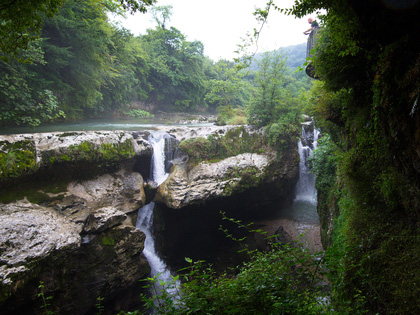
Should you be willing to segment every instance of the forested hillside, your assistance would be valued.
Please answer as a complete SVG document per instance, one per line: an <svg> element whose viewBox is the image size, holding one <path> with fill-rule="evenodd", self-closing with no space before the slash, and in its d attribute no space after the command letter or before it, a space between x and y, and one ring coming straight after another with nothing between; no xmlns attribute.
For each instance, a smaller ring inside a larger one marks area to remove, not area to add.
<svg viewBox="0 0 420 315"><path fill-rule="evenodd" d="M35 126L45 122L121 116L142 116L154 111L215 112L218 108L223 114L220 123L227 123L226 115L232 119L234 109L245 110L255 94L255 75L257 68L239 70L233 62L225 60L213 61L203 55L203 44L199 41L189 41L176 27L166 27L172 13L172 7L150 7L156 26L143 35L135 36L128 30L111 22L110 16L123 14L125 8L116 1L105 1L88 0L82 1L68 0L54 2L51 8L43 8L48 14L36 14L39 38L35 32L16 47L4 44L0 53L0 101L2 108L0 115L0 124L4 126L15 124ZM305 61L301 58L303 48L295 47L287 60L292 61L285 70L283 79L291 96L297 98L300 93L310 87L310 82L302 72L296 73L294 68ZM16 22L12 4L7 10L2 10L3 19L9 18L10 27ZM129 8L134 1L127 1L122 4ZM149 2L141 6L144 11ZM25 18L33 18L32 13Z"/></svg>

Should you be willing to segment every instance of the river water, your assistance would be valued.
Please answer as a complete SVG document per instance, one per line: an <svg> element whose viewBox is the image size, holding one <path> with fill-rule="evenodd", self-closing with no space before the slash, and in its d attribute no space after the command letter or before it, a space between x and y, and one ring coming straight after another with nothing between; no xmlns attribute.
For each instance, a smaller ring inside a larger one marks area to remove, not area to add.
<svg viewBox="0 0 420 315"><path fill-rule="evenodd" d="M51 124L34 127L14 127L0 128L0 135L14 134L35 133L56 132L79 131L98 131L103 130L107 131L116 130L134 131L141 130L153 130L162 125L185 126L195 127L196 126L206 126L213 125L213 123L207 122L198 122L186 119L183 120L179 118L172 120L168 120L167 118L153 117L155 118L144 119L136 118L96 120L88 120L75 123L69 123Z"/></svg>

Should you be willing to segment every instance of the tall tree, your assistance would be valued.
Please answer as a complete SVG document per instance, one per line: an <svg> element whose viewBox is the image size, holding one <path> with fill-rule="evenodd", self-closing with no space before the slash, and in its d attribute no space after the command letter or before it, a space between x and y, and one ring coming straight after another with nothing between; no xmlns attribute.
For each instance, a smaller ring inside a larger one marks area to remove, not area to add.
<svg viewBox="0 0 420 315"><path fill-rule="evenodd" d="M206 102L210 103L210 110L213 110L220 106L230 106L233 110L233 108L245 106L248 102L253 88L249 82L244 79L244 74L235 67L234 63L224 60L219 60L215 65L214 69L216 74L215 78L213 78L207 81L207 87L208 91L205 97Z"/></svg>
<svg viewBox="0 0 420 315"><path fill-rule="evenodd" d="M162 28L166 24L161 21L155 29L149 29L146 35L142 36L143 46L146 51L150 56L150 72L149 81L152 87L148 101L162 107L168 107L181 111L194 109L203 103L204 90L203 51L203 45L200 41L188 42L183 34L177 29L173 27L167 28ZM159 16L158 12L163 11L163 16L170 12L167 7L158 7L155 15Z"/></svg>
<svg viewBox="0 0 420 315"><path fill-rule="evenodd" d="M59 8L63 6L66 0L14 0L12 1L1 1L0 6L0 50L4 55L9 56L23 58L22 51L29 48L28 44L39 37L45 17L51 17L58 12ZM131 12L140 11L145 12L149 6L156 2L156 0L118 0L123 7ZM111 0L116 2L117 0Z"/></svg>
<svg viewBox="0 0 420 315"><path fill-rule="evenodd" d="M106 75L110 68L110 62L111 56L109 47L113 44L111 38L113 30L107 19L105 8L99 0L88 0L81 2L69 0L54 17L46 19L42 33L46 64L37 68L39 75L50 89L56 92L64 110L71 118L80 118L85 110L89 109L94 110L96 105L102 100L101 86Z"/></svg>
<svg viewBox="0 0 420 315"><path fill-rule="evenodd" d="M0 104L1 108L0 115L0 125L5 125L14 124L18 125L23 124L32 126L36 126L41 123L53 120L59 117L63 117L64 113L58 109L58 103L54 94L49 90L40 85L36 73L28 65L19 63L15 60L7 62L0 60L0 73L2 74L0 82ZM26 54L31 55L31 58L35 64L40 64L44 63L42 51L37 43L31 43L30 48L26 50Z"/></svg>
<svg viewBox="0 0 420 315"><path fill-rule="evenodd" d="M284 74L286 70L286 63L283 55L277 52L269 52L264 54L262 59L259 62L259 69L257 73L255 81L256 87L256 92L249 106L249 112L250 122L260 126L264 126L274 121L278 118L278 114L275 112L282 111L283 106L282 103L284 95L284 91L283 86L285 78Z"/></svg>

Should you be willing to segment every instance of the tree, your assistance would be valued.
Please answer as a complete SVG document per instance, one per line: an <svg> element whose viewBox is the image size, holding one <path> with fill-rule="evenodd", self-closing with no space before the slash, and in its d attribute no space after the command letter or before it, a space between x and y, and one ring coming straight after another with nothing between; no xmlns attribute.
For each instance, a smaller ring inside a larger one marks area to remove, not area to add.
<svg viewBox="0 0 420 315"><path fill-rule="evenodd" d="M418 281L420 272L417 262L420 258L419 237L420 173L417 167L420 123L420 112L417 106L420 93L420 50L418 37L420 5L419 1L331 0L322 1L298 0L288 12L300 18L323 8L328 12L322 18L324 27L315 51L314 64L316 73L323 82L321 86L317 84L312 92L313 99L319 100L313 111L323 127L323 132L329 133L336 146L342 150L334 159L337 164L336 177L327 185L320 185L320 195L325 198L318 208L321 217L328 218L322 226L324 233L328 238L326 244L332 244L327 253L333 265L340 266L340 271L331 276L333 302L338 313L347 313L349 307L358 306L366 313L401 314L414 314L420 311ZM388 27L391 20L394 27Z"/></svg>
<svg viewBox="0 0 420 315"><path fill-rule="evenodd" d="M166 23L169 22L173 12L172 10L173 8L172 4L167 6L154 6L151 8L151 12L154 20L157 24L158 29L159 28L164 29L166 28Z"/></svg>
<svg viewBox="0 0 420 315"><path fill-rule="evenodd" d="M60 7L64 4L65 0L53 0L49 1L31 0L17 0L15 1L3 1L0 5L0 51L4 54L12 56L19 56L19 51L28 49L31 42L39 37L39 34L43 24L43 17L46 16L50 17L57 12Z"/></svg>
<svg viewBox="0 0 420 315"><path fill-rule="evenodd" d="M22 50L28 49L30 43L34 40L39 38L45 17L52 17L65 4L66 0L15 0L13 1L3 1L0 5L0 51L5 55L11 57L17 57L22 59ZM123 7L131 12L137 12L135 11L145 12L149 6L156 2L156 0L121 0L120 2Z"/></svg>
<svg viewBox="0 0 420 315"><path fill-rule="evenodd" d="M42 67L37 68L40 76L51 90L56 91L62 107L70 118L81 118L84 110L93 109L103 99L100 91L104 78L105 73L110 70L110 52L111 38L113 31L111 25L107 23L107 17L105 9L98 0L88 0L81 2L68 0L57 15L46 20L42 33L46 64Z"/></svg>
<svg viewBox="0 0 420 315"><path fill-rule="evenodd" d="M20 63L15 60L9 63L0 60L0 71L2 75L0 82L0 102L1 106L0 117L0 125L21 124L36 126L41 123L50 121L60 117L64 117L64 113L58 109L58 103L56 97L51 91L40 86L35 73L26 65ZM31 55L31 59L38 64L44 63L42 53L38 45L32 43L26 53Z"/></svg>
<svg viewBox="0 0 420 315"><path fill-rule="evenodd" d="M152 89L149 94L148 101L161 107L166 107L182 111L194 109L203 104L204 87L203 54L203 44L198 41L190 42L186 41L185 36L177 29L173 27L167 28L160 27L166 24L162 20L154 30L149 29L146 35L141 37L144 49L150 57L150 72L149 79ZM157 7L156 16L160 11L164 11L163 15L168 19L170 14L169 8L165 7Z"/></svg>
<svg viewBox="0 0 420 315"><path fill-rule="evenodd" d="M214 109L220 106L233 108L243 107L248 103L253 87L244 78L245 74L239 71L235 67L233 63L225 60L219 60L215 65L214 69L216 73L216 77L207 81L207 89L208 91L204 100L210 104L210 109Z"/></svg>
<svg viewBox="0 0 420 315"><path fill-rule="evenodd" d="M250 120L250 122L260 126L264 126L274 121L278 116L276 112L284 98L284 89L282 88L284 83L284 73L286 70L286 64L283 56L276 52L265 53L259 64L259 69L255 81L256 88L254 96L248 108Z"/></svg>

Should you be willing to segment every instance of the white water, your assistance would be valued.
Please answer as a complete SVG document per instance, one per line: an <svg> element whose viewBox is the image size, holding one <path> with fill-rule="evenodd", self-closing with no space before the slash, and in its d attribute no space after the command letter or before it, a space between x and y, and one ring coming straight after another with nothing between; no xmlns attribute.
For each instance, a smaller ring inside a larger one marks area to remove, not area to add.
<svg viewBox="0 0 420 315"><path fill-rule="evenodd" d="M315 176L309 171L308 164L308 158L312 155L313 149L317 149L317 144L319 132L315 127L311 136L306 133L304 128L302 128L302 133L301 138L298 143L298 149L300 158L299 169L299 178L297 184L295 188L295 201L299 201L308 202L312 204L316 205L317 199L317 193L315 187ZM303 144L302 139L306 140L307 145L305 147ZM311 140L313 135L313 141Z"/></svg>
<svg viewBox="0 0 420 315"><path fill-rule="evenodd" d="M153 153L151 167L152 180L159 185L165 181L169 175L165 170L165 138L167 137L167 133L162 131L158 131L150 134L149 139L148 139L153 148Z"/></svg>
<svg viewBox="0 0 420 315"><path fill-rule="evenodd" d="M139 209L136 227L146 234L146 238L143 252L149 263L151 270L151 277L158 279L154 288L158 294L162 289L161 283L167 284L172 282L172 275L166 264L159 256L156 251L153 233L153 212L155 204L152 202ZM163 132L155 132L150 135L149 140L153 148L151 179L159 185L165 181L169 175L169 174L165 172L165 139L168 135ZM174 293L179 283L177 282L175 286L164 287L170 293Z"/></svg>

